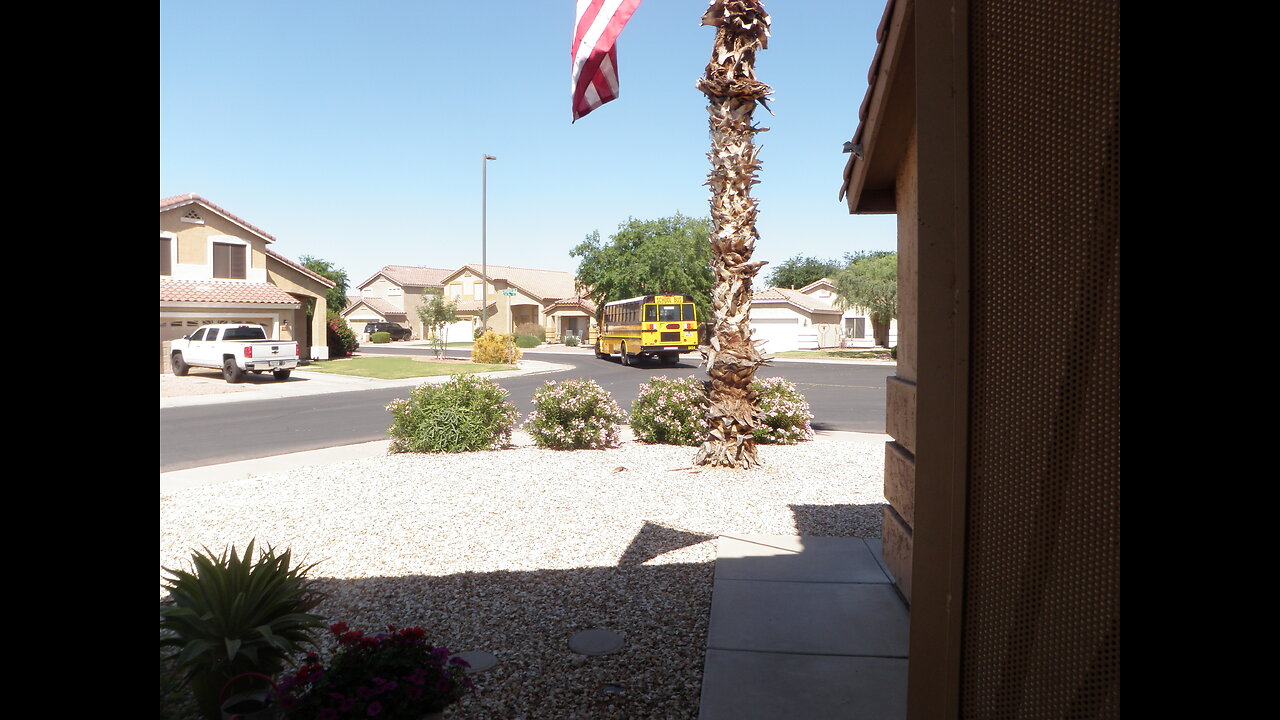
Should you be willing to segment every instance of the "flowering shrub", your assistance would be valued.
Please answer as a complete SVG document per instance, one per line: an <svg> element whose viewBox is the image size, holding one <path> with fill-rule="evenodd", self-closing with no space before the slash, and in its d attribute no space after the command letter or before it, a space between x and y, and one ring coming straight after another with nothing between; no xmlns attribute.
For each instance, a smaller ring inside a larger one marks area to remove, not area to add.
<svg viewBox="0 0 1280 720"><path fill-rule="evenodd" d="M812 439L814 433L810 425L813 416L806 398L797 390L794 384L782 378L763 379L752 382L752 389L759 394L759 405L763 415L763 422L753 433L757 442L764 444L791 444Z"/></svg>
<svg viewBox="0 0 1280 720"><path fill-rule="evenodd" d="M522 352L516 345L514 335L499 335L490 329L477 337L473 345L471 358L473 362L488 364L513 364L519 361Z"/></svg>
<svg viewBox="0 0 1280 720"><path fill-rule="evenodd" d="M698 446L705 440L707 430L706 417L707 399L703 382L694 377L669 379L665 376L656 376L648 383L642 383L639 388L638 395L631 408L630 423L637 439L650 443Z"/></svg>
<svg viewBox="0 0 1280 720"><path fill-rule="evenodd" d="M352 355L359 345L354 333L347 323L338 318L330 318L327 322L327 342L330 357L347 357Z"/></svg>
<svg viewBox="0 0 1280 720"><path fill-rule="evenodd" d="M419 720L428 713L440 712L474 687L463 671L470 665L460 658L451 658L448 647L434 647L425 640L425 631L419 627L397 630L389 625L386 632L370 637L357 630L349 630L346 623L336 623L330 627L340 646L326 668L315 653L309 653L304 664L292 675L285 678L278 686L278 705L289 719L334 720L375 717L387 720Z"/></svg>
<svg viewBox="0 0 1280 720"><path fill-rule="evenodd" d="M620 444L619 424L625 421L625 415L611 395L592 379L573 379L559 382L549 381L533 393L534 408L523 428L532 435L537 445L554 449L591 449L616 447Z"/></svg>
<svg viewBox="0 0 1280 720"><path fill-rule="evenodd" d="M501 448L508 443L519 414L513 404L505 400L508 392L492 381L469 375L455 375L443 384L424 384L414 389L409 397L393 400L385 409L393 414L393 424L387 429L391 439L389 453L422 452L461 452Z"/></svg>

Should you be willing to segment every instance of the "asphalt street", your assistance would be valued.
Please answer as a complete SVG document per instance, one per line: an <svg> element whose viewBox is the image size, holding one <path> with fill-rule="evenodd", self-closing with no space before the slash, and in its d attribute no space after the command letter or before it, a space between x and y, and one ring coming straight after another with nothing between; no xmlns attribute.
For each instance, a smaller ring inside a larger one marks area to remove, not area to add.
<svg viewBox="0 0 1280 720"><path fill-rule="evenodd" d="M235 402L163 408L160 412L160 472L169 471L385 439L390 417L384 407L393 399L407 396L410 387L397 387L260 399L239 399ZM814 417L814 429L884 433L886 376L893 374L893 364L786 360L760 369L758 377L786 377L808 398ZM611 393L623 409L630 408L642 383L656 376L705 375L696 356L686 356L673 368L656 364L625 367L616 360L602 360L580 351L561 354L549 352L528 353L528 357L572 367L567 371L498 378L524 418L532 409L532 393L551 378L590 377ZM400 346L377 349L380 354L430 355L426 347ZM467 351L451 351L450 355L465 356Z"/></svg>

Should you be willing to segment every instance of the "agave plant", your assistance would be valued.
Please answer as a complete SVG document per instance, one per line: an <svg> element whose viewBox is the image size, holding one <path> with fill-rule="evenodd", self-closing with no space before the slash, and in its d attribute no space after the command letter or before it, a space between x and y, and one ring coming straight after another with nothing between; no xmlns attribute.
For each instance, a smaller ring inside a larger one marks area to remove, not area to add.
<svg viewBox="0 0 1280 720"><path fill-rule="evenodd" d="M303 644L315 645L311 632L324 626L323 618L309 613L323 598L304 575L315 565L293 565L289 549L278 555L270 546L253 562L254 540L249 541L241 557L233 546L218 557L208 550L192 555L192 571L163 569L172 576L163 583L173 602L160 608L161 646L179 648L174 659L184 672L204 716L220 719L219 697L230 680L248 672L273 676L300 651Z"/></svg>

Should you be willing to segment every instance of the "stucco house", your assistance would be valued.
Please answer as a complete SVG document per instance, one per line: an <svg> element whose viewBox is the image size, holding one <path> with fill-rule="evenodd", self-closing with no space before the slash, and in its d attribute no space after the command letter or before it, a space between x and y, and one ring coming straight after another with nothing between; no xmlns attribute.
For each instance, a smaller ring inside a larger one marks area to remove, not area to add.
<svg viewBox="0 0 1280 720"><path fill-rule="evenodd" d="M896 317L887 323L874 323L868 310L857 305L841 311L840 346L849 348L872 347L892 347L897 346L898 326ZM823 278L799 289L799 293L839 308L838 292L832 278Z"/></svg>
<svg viewBox="0 0 1280 720"><path fill-rule="evenodd" d="M447 269L398 265L387 265L357 285L358 295L340 314L363 343L367 338L360 337L367 322L379 321L394 322L413 330L413 338L420 339L426 336L416 309L424 303L427 296L441 293L443 289L442 280L453 272Z"/></svg>
<svg viewBox="0 0 1280 720"><path fill-rule="evenodd" d="M268 248L276 238L197 194L186 194L160 199L160 320L161 372L168 372L168 344L206 324L238 322L262 324L272 339L298 340L302 357L313 359L328 359L325 327L326 293L334 283ZM313 320L307 323L306 300L316 303Z"/></svg>
<svg viewBox="0 0 1280 720"><path fill-rule="evenodd" d="M484 319L488 327L500 333L512 333L520 324L535 323L545 328L548 341L558 342L566 331L588 339L593 329L594 304L578 296L574 275L568 272L488 265L487 283L480 264L468 264L454 271L443 280L445 298L458 301L458 315L474 327L482 325L481 307L487 291L487 302Z"/></svg>
<svg viewBox="0 0 1280 720"><path fill-rule="evenodd" d="M754 339L768 341L763 347L766 352L827 348L893 347L897 340L897 320L875 326L865 308L853 307L843 311L839 306L837 290L831 279L823 278L799 289L769 288L753 292L751 304L751 326Z"/></svg>
<svg viewBox="0 0 1280 720"><path fill-rule="evenodd" d="M814 349L839 346L841 311L828 302L814 298L797 290L785 288L768 288L753 292L750 307L750 324L753 340L765 340L762 350L767 354L802 349Z"/></svg>

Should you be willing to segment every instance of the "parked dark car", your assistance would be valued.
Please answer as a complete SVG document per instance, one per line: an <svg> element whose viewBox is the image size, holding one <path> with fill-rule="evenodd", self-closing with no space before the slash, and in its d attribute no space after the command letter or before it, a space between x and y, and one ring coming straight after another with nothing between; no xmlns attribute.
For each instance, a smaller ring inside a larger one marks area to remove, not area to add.
<svg viewBox="0 0 1280 720"><path fill-rule="evenodd" d="M391 322L368 322L364 328L364 332L371 335L376 332L389 332L392 340L408 340L412 339L412 330L401 326L397 323Z"/></svg>

